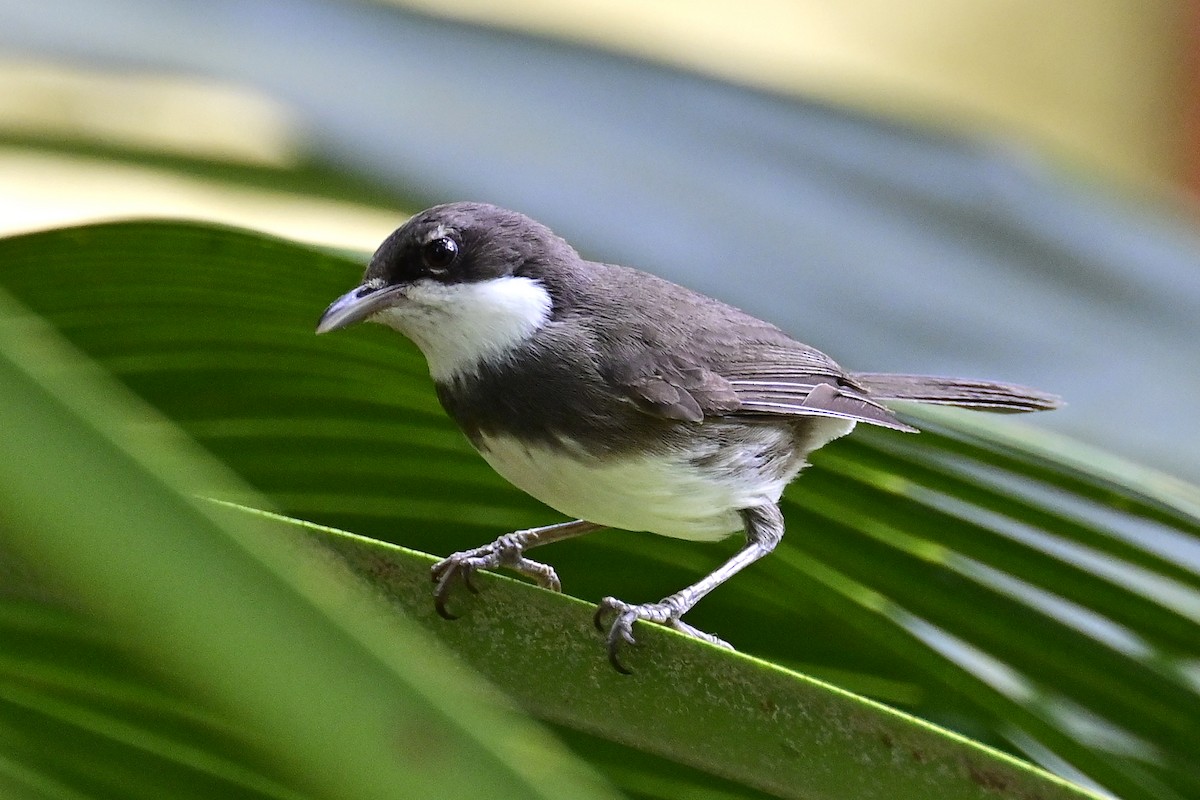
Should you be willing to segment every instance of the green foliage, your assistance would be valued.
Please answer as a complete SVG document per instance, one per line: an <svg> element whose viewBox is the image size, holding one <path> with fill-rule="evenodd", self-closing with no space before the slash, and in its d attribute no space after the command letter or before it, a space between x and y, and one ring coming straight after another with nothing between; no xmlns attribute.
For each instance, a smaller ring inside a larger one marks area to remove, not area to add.
<svg viewBox="0 0 1200 800"><path fill-rule="evenodd" d="M602 783L402 617L387 615L377 599L326 555L242 521L230 521L189 490L228 491L237 483L148 409L129 400L87 362L82 363L37 321L6 301L0 308L0 403L5 409L6 458L0 468L0 542L12 575L0 597L0 626L6 646L0 661L0 777L23 796L373 798L449 796L542 797L614 797Z"/></svg>
<svg viewBox="0 0 1200 800"><path fill-rule="evenodd" d="M780 550L704 601L689 619L755 657L720 652L662 630L643 630L628 680L609 671L585 604L501 578L481 578L481 596L455 596L458 623L431 616L424 556L191 499L194 493L273 508L291 516L443 555L555 516L493 475L438 410L419 354L391 331L369 328L318 338L311 331L324 304L354 283L361 266L341 257L248 233L199 225L131 222L51 232L0 241L0 284L237 474L235 480L147 413L133 411L103 375L63 354L35 322L9 310L1 343L7 456L0 493L0 546L5 547L0 669L0 781L33 796L337 796L367 796L380 786L408 796L455 796L488 783L487 796L603 793L544 737L492 703L471 677L447 665L442 649L453 649L629 794L641 797L871 797L1078 796L1077 792L998 755L771 665L797 669L1114 791L1129 800L1198 796L1197 722L1200 718L1200 501L1194 488L1054 440L1013 420L920 412L921 436L865 431L825 449L785 498L789 532ZM698 577L734 544L699 545L607 531L546 549L571 596L655 599ZM371 711L402 702L423 732L415 748ZM314 538L334 548L361 578L355 580L295 542ZM433 776L395 754L462 753ZM380 614L361 577L401 613Z"/></svg>

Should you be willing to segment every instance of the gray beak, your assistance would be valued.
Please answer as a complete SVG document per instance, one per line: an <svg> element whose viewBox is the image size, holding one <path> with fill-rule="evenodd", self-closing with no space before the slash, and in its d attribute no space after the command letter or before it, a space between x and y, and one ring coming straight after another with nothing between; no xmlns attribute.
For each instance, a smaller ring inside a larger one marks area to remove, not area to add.
<svg viewBox="0 0 1200 800"><path fill-rule="evenodd" d="M382 310L392 305L403 296L403 286L387 286L380 288L363 285L346 293L337 299L325 310L317 324L316 333L320 334L344 328L367 319Z"/></svg>

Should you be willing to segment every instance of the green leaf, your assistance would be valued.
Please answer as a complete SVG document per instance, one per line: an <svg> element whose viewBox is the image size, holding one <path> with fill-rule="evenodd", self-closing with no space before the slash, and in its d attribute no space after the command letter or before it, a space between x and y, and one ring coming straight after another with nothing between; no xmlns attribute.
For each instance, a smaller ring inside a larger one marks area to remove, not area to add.
<svg viewBox="0 0 1200 800"><path fill-rule="evenodd" d="M658 626L641 626L638 649L628 659L638 667L633 677L618 674L599 654L602 637L591 625L593 606L500 576L480 575L478 598L460 598L462 618L451 623L435 615L430 600L429 570L434 558L373 540L309 526L310 535L342 555L357 573L370 578L405 616L418 621L535 716L697 768L780 797L857 798L985 797L997 790L1015 797L1039 792L1043 797L1081 798L1090 796L1008 757L835 688L744 655L733 654ZM274 518L281 527L297 524L284 518Z"/></svg>
<svg viewBox="0 0 1200 800"><path fill-rule="evenodd" d="M789 533L780 549L705 600L688 619L758 658L826 677L1078 779L1093 781L1127 798L1182 798L1200 794L1195 720L1200 719L1200 531L1194 489L1066 445L1031 447L1019 421L920 412L921 436L866 431L827 447L785 497ZM306 248L242 232L180 224L130 223L52 232L0 242L0 280L112 373L166 414L289 515L440 554L477 545L506 530L555 520L554 514L503 483L479 460L438 409L420 355L394 332L369 328L318 338L311 331L324 304L357 282L360 265ZM607 531L546 549L571 595L593 601L608 593L636 601L658 598L696 579L736 544L702 545ZM692 757L648 744L644 737L673 738L606 711L590 724L536 708L552 720L636 746L628 756L599 764L626 789L647 794L662 760L642 754L654 752L746 783L740 758ZM447 641L488 621L554 614L564 600L496 580L479 599L460 598L464 620L432 626ZM713 658L713 670L747 662L647 629L644 647L629 654L636 681L652 681L663 657ZM598 681L613 681L582 610L572 606L563 644ZM517 659L525 639L519 627L484 652ZM692 701L677 729L690 734L712 701ZM876 756L860 773L886 762L879 738L858 743ZM534 682L533 689L567 698L562 675L556 683ZM507 690L525 673L496 669ZM723 729L733 751L747 732ZM599 726L608 717L621 720L621 735ZM421 619L420 599L414 594L407 606ZM212 494L237 500L240 494L217 487ZM785 674L750 661L771 679ZM772 773L756 761L759 782ZM467 657L486 660L465 643Z"/></svg>
<svg viewBox="0 0 1200 800"><path fill-rule="evenodd" d="M0 609L6 647L0 661L0 742L5 744L0 779L25 785L23 793L136 797L467 797L615 796L602 782L402 618L386 614L377 599L321 552L267 535L246 521L215 515L194 491L238 491L238 484L164 422L68 349L41 323L0 294L0 402L6 454L0 465L0 548L27 568L23 579L10 581ZM34 585L92 613L59 613L50 601L28 606L7 596L25 594ZM163 681L183 687L210 712L196 712L160 688ZM163 677L146 686L143 670Z"/></svg>

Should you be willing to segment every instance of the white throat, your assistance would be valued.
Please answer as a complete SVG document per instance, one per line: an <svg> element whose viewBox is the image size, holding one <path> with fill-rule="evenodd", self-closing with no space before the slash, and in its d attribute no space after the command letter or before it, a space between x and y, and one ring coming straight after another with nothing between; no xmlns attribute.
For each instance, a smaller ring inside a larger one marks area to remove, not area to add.
<svg viewBox="0 0 1200 800"><path fill-rule="evenodd" d="M548 322L552 307L550 295L540 282L526 277L506 276L477 282L445 284L429 279L418 280L409 286L401 302L374 315L370 320L390 326L410 338L424 353L434 381L445 382L475 372L482 364L503 359Z"/></svg>

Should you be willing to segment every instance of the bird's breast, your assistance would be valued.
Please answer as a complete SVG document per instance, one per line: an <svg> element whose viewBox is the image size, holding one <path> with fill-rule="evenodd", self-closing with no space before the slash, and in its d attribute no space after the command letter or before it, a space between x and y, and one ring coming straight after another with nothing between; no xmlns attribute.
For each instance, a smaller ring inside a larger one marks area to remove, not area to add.
<svg viewBox="0 0 1200 800"><path fill-rule="evenodd" d="M806 463L791 427L780 425L751 425L713 422L696 427L697 435L673 447L647 452L632 451L612 456L597 456L567 439L552 445L533 443L507 435L481 435L475 442L482 456L504 479L565 515L610 527L694 540L718 540L742 528L738 510L778 502L783 489Z"/></svg>

